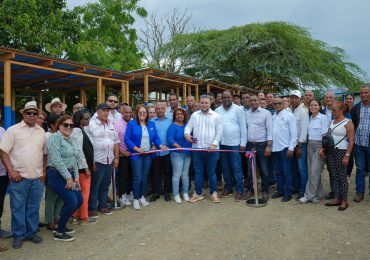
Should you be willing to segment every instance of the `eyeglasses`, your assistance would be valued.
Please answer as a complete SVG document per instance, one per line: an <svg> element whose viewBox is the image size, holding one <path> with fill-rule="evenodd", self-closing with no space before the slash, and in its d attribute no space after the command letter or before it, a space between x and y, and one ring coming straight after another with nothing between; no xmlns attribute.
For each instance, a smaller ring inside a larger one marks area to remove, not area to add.
<svg viewBox="0 0 370 260"><path fill-rule="evenodd" d="M340 108L332 108L331 112L332 111L333 112L337 112L341 110Z"/></svg>
<svg viewBox="0 0 370 260"><path fill-rule="evenodd" d="M138 114L147 114L147 112L143 111L139 111Z"/></svg>
<svg viewBox="0 0 370 260"><path fill-rule="evenodd" d="M272 104L277 105L282 105L282 102L275 102Z"/></svg>
<svg viewBox="0 0 370 260"><path fill-rule="evenodd" d="M119 102L115 100L107 100L111 103L115 103L115 104Z"/></svg>
<svg viewBox="0 0 370 260"><path fill-rule="evenodd" d="M63 127L66 128L71 128L72 129L74 125L73 124L63 123Z"/></svg>
<svg viewBox="0 0 370 260"><path fill-rule="evenodd" d="M39 114L36 112L27 112L25 113L29 116L35 116Z"/></svg>

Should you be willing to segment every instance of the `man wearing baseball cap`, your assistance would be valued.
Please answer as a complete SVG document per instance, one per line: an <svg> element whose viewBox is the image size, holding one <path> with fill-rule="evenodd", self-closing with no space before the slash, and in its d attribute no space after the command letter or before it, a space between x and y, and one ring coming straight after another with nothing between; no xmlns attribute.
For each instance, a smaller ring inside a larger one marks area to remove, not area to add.
<svg viewBox="0 0 370 260"><path fill-rule="evenodd" d="M290 99L291 103L290 112L292 112L296 120L298 141L298 144L295 148L293 162L293 184L296 191L299 191L299 196L296 198L298 199L304 196L304 194L308 177L307 160L307 135L309 120L309 115L307 110L301 105L301 101L302 95L299 90L293 90L290 94Z"/></svg>
<svg viewBox="0 0 370 260"><path fill-rule="evenodd" d="M44 190L44 182L46 170L46 161L47 159L45 141L45 133L43 129L36 124L37 116L39 112L35 101L26 102L24 109L19 110L24 119L19 123L9 128L4 134L0 144L0 153L1 159L10 177L10 195L11 221L11 225L13 236L13 248L17 249L22 247L23 240L28 240L36 244L42 243L43 239L37 235L39 219L39 209Z"/></svg>

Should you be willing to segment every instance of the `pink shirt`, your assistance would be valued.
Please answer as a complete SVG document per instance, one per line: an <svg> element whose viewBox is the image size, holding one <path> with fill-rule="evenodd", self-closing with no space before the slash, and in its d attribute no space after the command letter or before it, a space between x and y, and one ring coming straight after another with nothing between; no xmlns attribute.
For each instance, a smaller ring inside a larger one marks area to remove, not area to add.
<svg viewBox="0 0 370 260"><path fill-rule="evenodd" d="M0 149L9 154L11 165L15 171L19 171L21 176L28 179L35 179L41 177L43 172L43 155L48 153L46 151L45 133L43 129L37 125L34 127L30 127L23 121L9 128L4 134L0 144Z"/></svg>
<svg viewBox="0 0 370 260"><path fill-rule="evenodd" d="M121 151L127 151L127 147L125 141L125 136L127 125L128 123L122 118L119 120L115 122L114 127L116 131L120 141L119 146Z"/></svg>
<svg viewBox="0 0 370 260"><path fill-rule="evenodd" d="M1 160L0 161L0 176L6 176L6 170ZM0 143L3 136L4 132L5 134L5 129L2 127L0 127Z"/></svg>

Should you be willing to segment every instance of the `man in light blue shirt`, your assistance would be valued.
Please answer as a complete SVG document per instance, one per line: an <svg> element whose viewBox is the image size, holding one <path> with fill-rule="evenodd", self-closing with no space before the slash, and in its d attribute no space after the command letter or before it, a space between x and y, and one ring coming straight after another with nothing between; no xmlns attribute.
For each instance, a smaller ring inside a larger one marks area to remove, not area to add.
<svg viewBox="0 0 370 260"><path fill-rule="evenodd" d="M172 181L171 163L169 151L165 151L163 152L157 152L156 156L153 160L153 193L150 199L151 202L153 202L160 198L159 192L163 189L165 202L171 200L170 194L172 189L171 185ZM157 103L155 108L157 116L152 119L156 126L157 132L163 145L168 146L167 139L167 131L172 122L172 119L165 115L166 107L166 103L162 102Z"/></svg>
<svg viewBox="0 0 370 260"><path fill-rule="evenodd" d="M220 144L220 149L236 151L241 150L245 150L245 146L247 142L246 131L245 113L241 107L233 103L233 97L230 91L227 90L222 93L222 105L215 110L222 118L223 122L223 135ZM226 152L220 154L223 172L224 182L225 180L224 191L221 197L227 197L233 193L233 185L232 176L234 175L236 183L235 182L236 190L235 201L239 202L242 198L244 190L243 183L243 176L240 152L234 152L226 153Z"/></svg>
<svg viewBox="0 0 370 260"><path fill-rule="evenodd" d="M295 119L292 113L284 109L282 98L275 98L274 102L275 112L273 116L273 132L272 136L273 140L272 148L273 164L274 173L275 173L277 181L277 192L271 196L273 198L277 198L282 197L282 203L291 200L293 190L292 163L294 150L297 143L297 128Z"/></svg>

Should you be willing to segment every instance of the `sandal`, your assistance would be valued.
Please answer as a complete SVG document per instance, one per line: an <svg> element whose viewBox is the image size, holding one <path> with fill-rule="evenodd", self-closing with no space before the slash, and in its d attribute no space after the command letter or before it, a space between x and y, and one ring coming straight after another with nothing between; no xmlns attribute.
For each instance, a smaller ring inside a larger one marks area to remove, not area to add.
<svg viewBox="0 0 370 260"><path fill-rule="evenodd" d="M220 202L220 198L218 197L217 192L214 192L211 197L213 203L219 203Z"/></svg>

